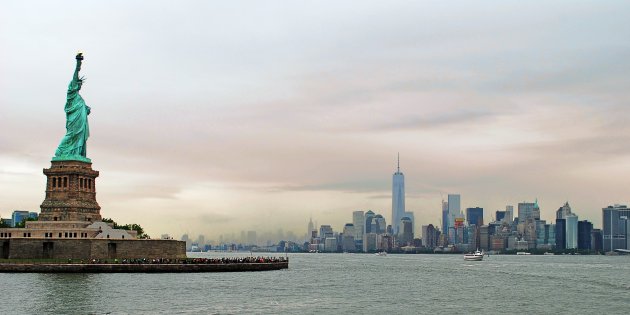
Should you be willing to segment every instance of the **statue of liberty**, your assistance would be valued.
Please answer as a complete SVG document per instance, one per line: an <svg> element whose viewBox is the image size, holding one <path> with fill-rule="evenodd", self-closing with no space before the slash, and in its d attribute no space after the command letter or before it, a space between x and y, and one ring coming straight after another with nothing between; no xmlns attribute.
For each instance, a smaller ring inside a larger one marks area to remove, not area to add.
<svg viewBox="0 0 630 315"><path fill-rule="evenodd" d="M85 104L85 102L79 93L84 79L83 77L79 77L83 56L80 51L76 56L76 67L74 73L73 78L68 87L66 105L65 103L66 123L66 133L58 147L52 160L54 161L71 160L75 160L87 162L92 162L86 155L86 143L89 136L89 126L87 117L90 113L90 107Z"/></svg>

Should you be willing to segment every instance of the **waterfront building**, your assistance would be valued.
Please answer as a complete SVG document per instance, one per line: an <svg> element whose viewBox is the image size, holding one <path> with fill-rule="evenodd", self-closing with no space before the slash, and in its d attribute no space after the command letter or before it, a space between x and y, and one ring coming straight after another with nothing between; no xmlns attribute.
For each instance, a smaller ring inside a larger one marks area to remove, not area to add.
<svg viewBox="0 0 630 315"><path fill-rule="evenodd" d="M410 244L414 237L413 231L413 227L411 219L407 217L403 217L401 220L401 233L397 234L399 235L399 242L400 246L404 246Z"/></svg>
<svg viewBox="0 0 630 315"><path fill-rule="evenodd" d="M466 243L470 246L468 246L471 250L475 250L479 248L479 228L478 226L473 224L466 227L466 236L467 234Z"/></svg>
<svg viewBox="0 0 630 315"><path fill-rule="evenodd" d="M592 236L593 224L586 220L578 221L577 231L577 248L584 250L591 250L591 240Z"/></svg>
<svg viewBox="0 0 630 315"><path fill-rule="evenodd" d="M392 225L394 232L394 234L398 234L400 231L400 219L404 216L405 208L405 197L404 176L402 172L400 172L400 160L398 155L398 160L397 171L393 174L392 193Z"/></svg>
<svg viewBox="0 0 630 315"><path fill-rule="evenodd" d="M566 219L556 219L555 238L556 236L556 249L559 250L563 250L567 248L566 243Z"/></svg>
<svg viewBox="0 0 630 315"><path fill-rule="evenodd" d="M392 235L388 234L379 234L381 235L377 235L376 240L377 244L376 246L378 251L382 251L391 252L394 246L394 239Z"/></svg>
<svg viewBox="0 0 630 315"><path fill-rule="evenodd" d="M513 235L511 235L507 237L507 241L506 248L508 250L516 250L516 243L518 240L517 236Z"/></svg>
<svg viewBox="0 0 630 315"><path fill-rule="evenodd" d="M346 236L350 236L354 237L355 233L355 228L354 224L350 223L346 223L344 226L343 231L343 235Z"/></svg>
<svg viewBox="0 0 630 315"><path fill-rule="evenodd" d="M601 229L592 229L591 236L591 250L595 252L602 252L603 248L603 234Z"/></svg>
<svg viewBox="0 0 630 315"><path fill-rule="evenodd" d="M483 217L483 208L479 207L475 207L473 208L466 208L466 221L467 219L469 225L475 225L480 226L484 224Z"/></svg>
<svg viewBox="0 0 630 315"><path fill-rule="evenodd" d="M334 252L338 251L338 247L337 238L333 237L326 237L324 241L324 251L327 252Z"/></svg>
<svg viewBox="0 0 630 315"><path fill-rule="evenodd" d="M364 234L363 243L363 251L366 252L372 252L376 251L377 247L377 233L373 233L369 232L371 233L366 233Z"/></svg>
<svg viewBox="0 0 630 315"><path fill-rule="evenodd" d="M521 240L517 240L515 244L515 249L518 251L524 251L529 249L529 245L528 241L527 241L523 239L519 239Z"/></svg>
<svg viewBox="0 0 630 315"><path fill-rule="evenodd" d="M372 226L372 222L375 215L375 214L373 211L369 210L365 213L365 222L364 233L370 233L372 232L371 228Z"/></svg>
<svg viewBox="0 0 630 315"><path fill-rule="evenodd" d="M602 209L603 221L603 250L606 252L612 251L616 249L630 249L628 242L630 239L628 236L630 221L630 209L625 205L614 205Z"/></svg>
<svg viewBox="0 0 630 315"><path fill-rule="evenodd" d="M535 247L537 248L540 247L544 247L547 243L548 236L548 232L546 230L545 226L548 226L545 220L535 220L535 225L536 243Z"/></svg>
<svg viewBox="0 0 630 315"><path fill-rule="evenodd" d="M487 226L489 225L483 225L479 227L479 237L480 241L478 246L480 250L484 250L485 251L489 250L489 246L490 236L488 232L489 227Z"/></svg>
<svg viewBox="0 0 630 315"><path fill-rule="evenodd" d="M355 232L355 228L353 224L349 223L347 223L344 227L343 234L341 238L341 242L342 250L345 252L355 252L356 250L355 237L354 238Z"/></svg>
<svg viewBox="0 0 630 315"><path fill-rule="evenodd" d="M363 234L365 229L365 215L363 211L354 211L353 214L354 236L355 240L359 240L363 238Z"/></svg>
<svg viewBox="0 0 630 315"><path fill-rule="evenodd" d="M490 239L491 240L490 249L496 251L504 251L507 246L507 239L506 237L502 235L496 234L497 235L492 235Z"/></svg>
<svg viewBox="0 0 630 315"><path fill-rule="evenodd" d="M570 214L565 217L566 223L566 249L576 249L578 245L578 216L574 214Z"/></svg>
<svg viewBox="0 0 630 315"><path fill-rule="evenodd" d="M428 224L430 225L426 225L422 226L422 241L423 245L427 248L434 248L437 246L438 240L438 232L432 224Z"/></svg>

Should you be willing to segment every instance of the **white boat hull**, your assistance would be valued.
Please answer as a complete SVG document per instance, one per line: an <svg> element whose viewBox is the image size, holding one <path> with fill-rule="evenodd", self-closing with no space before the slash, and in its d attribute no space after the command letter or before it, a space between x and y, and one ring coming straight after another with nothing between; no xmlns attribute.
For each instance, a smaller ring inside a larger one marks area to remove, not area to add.
<svg viewBox="0 0 630 315"><path fill-rule="evenodd" d="M469 261L479 261L483 260L483 255L465 255L464 258L464 260Z"/></svg>

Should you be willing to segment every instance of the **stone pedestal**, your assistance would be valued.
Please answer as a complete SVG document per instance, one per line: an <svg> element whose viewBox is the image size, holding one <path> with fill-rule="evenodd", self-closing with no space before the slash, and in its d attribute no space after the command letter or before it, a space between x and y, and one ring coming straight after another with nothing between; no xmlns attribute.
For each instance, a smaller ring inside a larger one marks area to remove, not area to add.
<svg viewBox="0 0 630 315"><path fill-rule="evenodd" d="M42 170L47 177L46 194L45 199L41 205L41 213L39 217L39 221L74 221L95 222L101 221L100 208L96 200L95 178L99 176L99 172L92 169L90 163L79 161L52 161L50 168Z"/></svg>

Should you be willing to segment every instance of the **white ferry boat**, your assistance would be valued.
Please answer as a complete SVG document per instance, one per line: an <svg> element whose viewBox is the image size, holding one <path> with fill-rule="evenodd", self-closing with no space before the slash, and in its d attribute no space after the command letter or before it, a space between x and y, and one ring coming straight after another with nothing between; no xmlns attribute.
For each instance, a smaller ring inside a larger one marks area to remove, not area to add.
<svg viewBox="0 0 630 315"><path fill-rule="evenodd" d="M464 260L471 261L480 261L483 259L484 255L484 253L478 250L473 253L469 253L464 255Z"/></svg>

